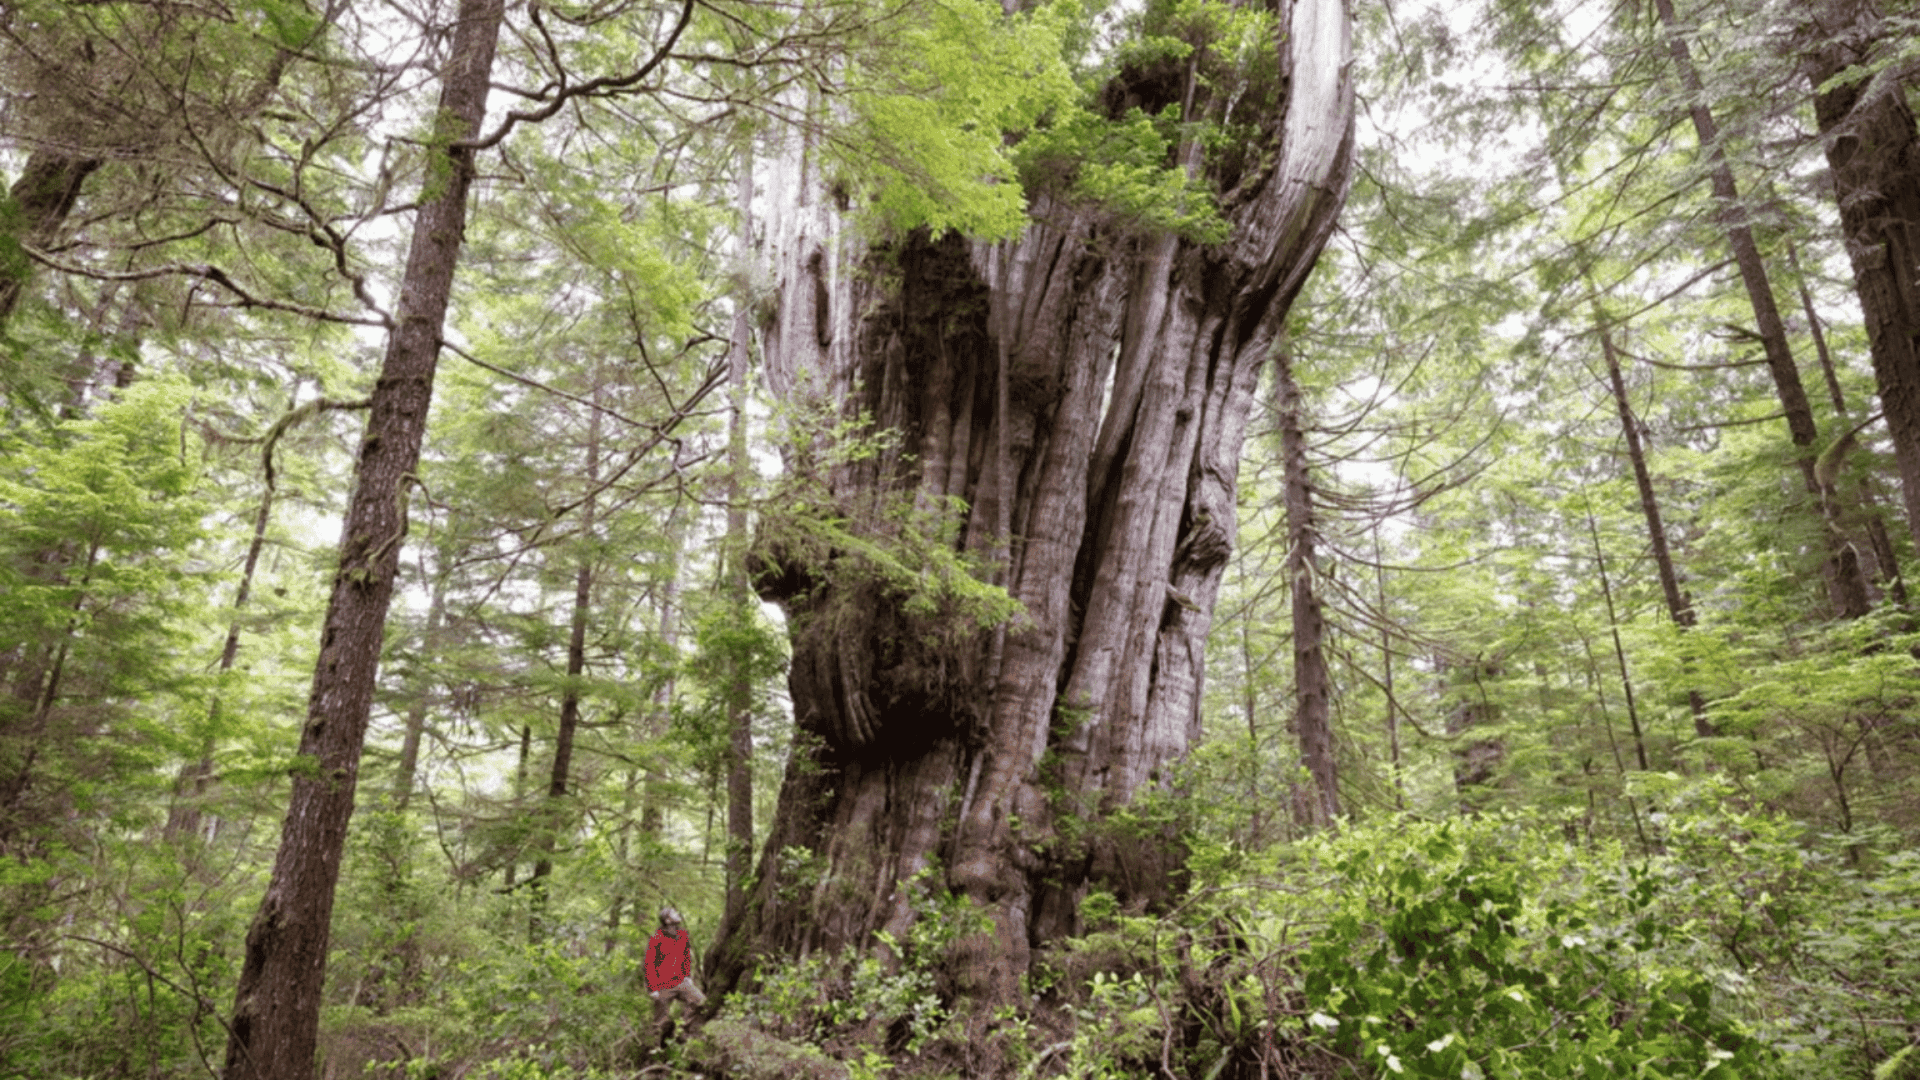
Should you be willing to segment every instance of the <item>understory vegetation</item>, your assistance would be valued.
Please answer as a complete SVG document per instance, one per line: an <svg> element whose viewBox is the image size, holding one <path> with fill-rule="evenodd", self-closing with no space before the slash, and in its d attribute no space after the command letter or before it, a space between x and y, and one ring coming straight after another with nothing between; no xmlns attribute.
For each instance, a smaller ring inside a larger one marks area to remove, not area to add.
<svg viewBox="0 0 1920 1080"><path fill-rule="evenodd" d="M651 1015L632 940L601 926L574 926L539 944L513 943L522 910L501 896L460 896L453 883L397 868L375 825L356 837L332 1000L323 1018L323 1075L570 1080L631 1076L647 1067L737 1076L966 1077L988 1049L1025 1075L1407 1077L1900 1077L1920 1007L1920 852L1886 848L1887 836L1818 834L1770 813L1732 811L1724 780L1668 778L1648 815L1648 846L1570 835L1563 822L1525 812L1431 819L1395 815L1300 840L1250 847L1234 837L1218 804L1197 812L1186 898L1162 915L1123 912L1103 893L1085 901L1092 932L1049 951L1030 977L1033 1006L987 1018L988 1047L967 1042L962 1003L943 993L934 960L958 936L976 928L965 906L916 883L921 917L907 942L887 942L889 958L816 955L773 966L657 1064L649 1053ZM247 898L238 881L156 888L121 851L120 907L68 924L57 969L36 975L15 961L5 984L10 1072L47 1077L202 1073L222 1036L218 992L235 977L232 941ZM67 856L10 871L9 896L56 884Z"/></svg>
<svg viewBox="0 0 1920 1080"><path fill-rule="evenodd" d="M828 0L7 0L0 15L0 599L0 1080L972 1080L1920 1080L1920 135L1920 9L1913 0L1488 0L1484 2ZM660 1028L640 965L662 906L684 913L711 1005Z"/></svg>

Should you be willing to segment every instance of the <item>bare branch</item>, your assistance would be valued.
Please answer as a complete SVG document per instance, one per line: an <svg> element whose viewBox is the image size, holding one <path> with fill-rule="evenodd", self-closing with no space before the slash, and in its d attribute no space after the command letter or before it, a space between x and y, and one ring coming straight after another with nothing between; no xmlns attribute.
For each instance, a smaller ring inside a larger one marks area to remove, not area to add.
<svg viewBox="0 0 1920 1080"><path fill-rule="evenodd" d="M59 273L105 281L136 281L179 276L201 279L217 284L237 300L236 306L286 312L325 322L385 328L391 325L387 319L343 314L291 301L275 300L258 296L239 284L225 271L209 264L174 263L128 271L111 271L63 262L43 250L23 244L21 249L36 262Z"/></svg>
<svg viewBox="0 0 1920 1080"><path fill-rule="evenodd" d="M680 15L666 39L652 57L632 72L619 76L605 76L571 87L561 87L545 107L528 112L512 111L493 132L483 137L455 143L454 148L478 151L498 145L519 124L524 122L537 123L553 117L572 98L584 96L605 96L638 84L669 56L673 47L688 24L696 1L685 0Z"/></svg>

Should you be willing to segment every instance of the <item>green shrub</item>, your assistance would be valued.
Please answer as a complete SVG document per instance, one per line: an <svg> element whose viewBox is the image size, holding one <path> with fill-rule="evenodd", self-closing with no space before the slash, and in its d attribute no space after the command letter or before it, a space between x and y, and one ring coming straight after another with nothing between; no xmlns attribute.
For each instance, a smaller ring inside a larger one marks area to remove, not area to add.
<svg viewBox="0 0 1920 1080"><path fill-rule="evenodd" d="M1658 866L1611 859L1599 867L1521 818L1396 822L1302 844L1306 858L1332 872L1319 891L1331 915L1299 957L1309 1028L1362 1074L1474 1080L1479 1077L1573 1077L1764 1076L1778 1073L1778 1056L1721 1006L1712 970L1696 965L1677 927L1658 909L1663 877Z"/></svg>

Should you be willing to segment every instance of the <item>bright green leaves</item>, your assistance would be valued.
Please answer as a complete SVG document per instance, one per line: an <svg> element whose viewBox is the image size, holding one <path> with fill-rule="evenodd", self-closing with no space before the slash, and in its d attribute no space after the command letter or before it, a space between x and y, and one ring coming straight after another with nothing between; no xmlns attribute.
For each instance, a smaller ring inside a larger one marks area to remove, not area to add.
<svg viewBox="0 0 1920 1080"><path fill-rule="evenodd" d="M790 650L784 631L763 617L757 604L745 613L730 603L714 602L693 616L694 650L681 667L684 677L673 712L675 733L683 739L694 765L705 775L723 780L726 775L730 708L744 708L755 718L780 715L771 692L785 672ZM745 685L749 699L745 701L733 700L735 684Z"/></svg>
<svg viewBox="0 0 1920 1080"><path fill-rule="evenodd" d="M1023 176L1031 188L1051 189L1070 200L1095 204L1129 228L1172 232L1204 245L1224 241L1229 230L1214 198L1215 188L1230 186L1264 151L1279 104L1277 32L1273 15L1263 9L1235 7L1215 0L1179 0L1151 6L1132 21L1133 33L1104 65L1090 73L1092 94L1107 100L1097 109L1089 103L1059 112L1017 148ZM1137 101L1120 113L1113 100Z"/></svg>
<svg viewBox="0 0 1920 1080"><path fill-rule="evenodd" d="M1025 609L1001 587L987 582L987 570L968 554L956 551L961 506L954 500L930 510L918 508L904 498L893 499L873 517L857 522L828 511L823 498L803 494L790 487L784 497L793 499L784 513L768 509L761 520L762 547L777 552L789 564L778 569L808 577L831 576L835 581L869 584L899 599L902 612L922 622L930 635L966 634L1020 618Z"/></svg>
<svg viewBox="0 0 1920 1080"><path fill-rule="evenodd" d="M178 382L151 380L139 384L97 408L95 418L65 423L59 439L5 447L9 470L0 479L0 517L9 548L22 554L64 547L97 549L109 562L100 569L101 574L132 573L117 559L157 550L179 552L197 535L200 506L185 498L197 471L185 458L185 419L190 391Z"/></svg>
<svg viewBox="0 0 1920 1080"><path fill-rule="evenodd" d="M1233 1061L1255 1060L1260 1046L1277 1047L1313 1075L1450 1080L1737 1076L1754 1080L1784 1076L1777 1044L1756 1036L1754 998L1717 940L1746 912L1751 936L1794 938L1809 917L1798 894L1805 880L1789 832L1771 820L1720 812L1713 802L1673 792L1664 829L1673 851L1632 864L1619 845L1572 846L1548 817L1509 815L1435 821L1395 815L1232 858L1201 843L1190 863L1196 887L1181 910L1160 920L1117 913L1096 893L1080 911L1109 920L1071 947L1106 964L1127 956L1138 984L1203 1033L1189 1052L1182 1075L1218 1075ZM1132 1004L1101 992L1089 985L1083 1027L1119 1032ZM1156 1037L1144 1053L1116 1063L1116 1075L1140 1075L1162 1053Z"/></svg>
<svg viewBox="0 0 1920 1080"><path fill-rule="evenodd" d="M1170 58L1189 60L1194 71L1197 92L1206 95L1212 114L1225 123L1243 103L1270 113L1279 103L1278 27L1275 15L1264 6L1231 4L1217 0L1177 0L1149 5L1144 15L1145 30L1138 46L1121 50L1122 63L1148 58L1153 51Z"/></svg>
<svg viewBox="0 0 1920 1080"><path fill-rule="evenodd" d="M925 225L937 235L952 230L985 240L1016 235L1025 224L1025 205L1007 140L1028 131L1047 114L1070 108L1076 91L1061 56L1062 23L1050 9L1004 19L997 4L976 0L917 6L901 19L907 23L889 36L889 48L848 73L848 99L857 118L858 143L839 149L842 166L853 174L871 176L877 213L889 227L904 231Z"/></svg>
<svg viewBox="0 0 1920 1080"><path fill-rule="evenodd" d="M275 45L289 49L300 49L309 46L324 24L320 16L299 0L251 0L241 8L258 15L262 32Z"/></svg>
<svg viewBox="0 0 1920 1080"><path fill-rule="evenodd" d="M96 406L93 418L63 423L49 440L0 446L9 467L0 477L0 654L21 658L17 686L36 688L0 698L0 759L36 790L25 817L49 813L37 800L53 796L86 807L111 783L120 792L141 782L153 747L167 742L168 692L191 680L175 662L188 640L187 625L207 582L190 571L185 555L200 537L208 506L190 493L198 470L184 455L189 390L179 383L154 378ZM117 730L114 739L91 738L108 727Z"/></svg>
<svg viewBox="0 0 1920 1080"><path fill-rule="evenodd" d="M1678 897L1669 868L1635 869L1610 885L1611 852L1592 864L1526 821L1494 819L1427 823L1398 820L1313 840L1299 847L1307 865L1328 868L1310 895L1333 910L1299 961L1313 1035L1350 1060L1367 1061L1373 1074L1452 1080L1464 1077L1698 1076L1712 1069L1742 1076L1775 1075L1775 1056L1715 1007L1713 985L1684 952L1688 945L1670 912Z"/></svg>
<svg viewBox="0 0 1920 1080"><path fill-rule="evenodd" d="M1172 231L1207 244L1225 240L1228 228L1206 186L1189 178L1184 169L1168 165L1174 149L1161 129L1166 126L1136 109L1118 121L1107 121L1088 111L1076 110L1018 147L1023 174L1036 186L1056 182L1070 198L1092 202L1132 227Z"/></svg>
<svg viewBox="0 0 1920 1080"><path fill-rule="evenodd" d="M1009 237L1024 227L1027 198L1039 192L1104 209L1126 228L1174 232L1201 243L1220 243L1228 232L1204 175L1222 183L1246 168L1276 112L1279 100L1277 33L1271 13L1208 0L1185 0L1150 15L1108 64L1089 74L1094 85L1078 88L1064 58L1087 15L1074 3L1058 3L1006 18L995 4L968 1L916 9L915 22L849 71L847 96L856 121L849 139L833 145L842 179L864 178L874 213L891 230L927 227L937 235L951 229L982 240ZM1194 81L1196 109L1183 118L1180 102L1108 116L1096 101L1110 80L1118 84L1157 64ZM1189 146L1233 161L1225 170L1191 170L1184 161Z"/></svg>

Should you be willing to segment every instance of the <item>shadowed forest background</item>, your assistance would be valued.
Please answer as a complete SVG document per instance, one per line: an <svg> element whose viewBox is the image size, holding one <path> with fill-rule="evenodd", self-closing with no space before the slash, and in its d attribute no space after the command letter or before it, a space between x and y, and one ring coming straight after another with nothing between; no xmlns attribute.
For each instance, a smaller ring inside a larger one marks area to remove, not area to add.
<svg viewBox="0 0 1920 1080"><path fill-rule="evenodd" d="M1144 0L591 0L22 0L0 18L0 1077L268 1080L604 1080L643 1076L1194 1078L1920 1077L1920 624L1904 573L1920 565L1920 13L1904 0ZM662 904L686 914L711 1010L658 1048L640 954Z"/></svg>

